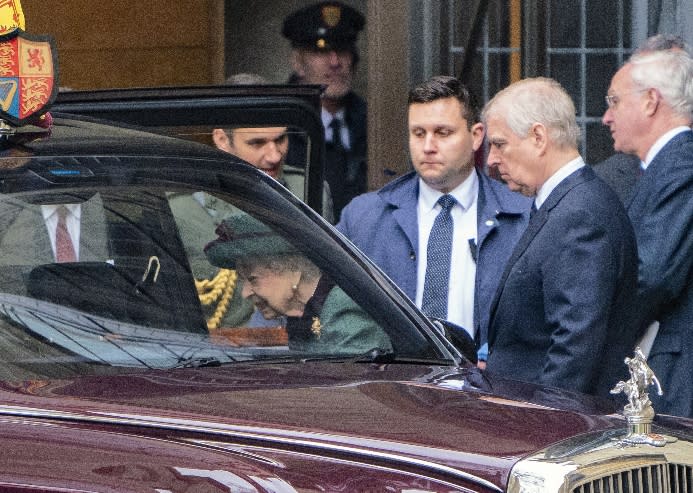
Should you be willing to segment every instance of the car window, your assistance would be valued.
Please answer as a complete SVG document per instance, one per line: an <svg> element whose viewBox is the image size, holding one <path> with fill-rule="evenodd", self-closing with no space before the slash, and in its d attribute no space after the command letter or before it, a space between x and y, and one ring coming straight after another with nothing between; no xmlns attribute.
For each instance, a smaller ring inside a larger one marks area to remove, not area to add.
<svg viewBox="0 0 693 493"><path fill-rule="evenodd" d="M201 159L91 158L54 160L33 159L11 178L5 177L0 202L0 362L0 379L19 379L64 376L152 368L222 364L268 358L293 358L356 357L374 349L419 357L440 357L427 336L394 319L370 291L382 294L372 281L366 285L347 270L354 268L338 256L347 254L299 206L272 181L240 163L228 173L229 162L206 163ZM62 245L61 220L70 237L73 258L59 259ZM48 177L65 182L39 191Z"/></svg>

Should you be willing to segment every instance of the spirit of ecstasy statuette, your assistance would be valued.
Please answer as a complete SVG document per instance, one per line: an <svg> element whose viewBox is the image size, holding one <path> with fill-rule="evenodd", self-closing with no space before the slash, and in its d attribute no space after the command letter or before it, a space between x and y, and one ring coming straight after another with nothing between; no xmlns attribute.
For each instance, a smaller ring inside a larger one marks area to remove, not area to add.
<svg viewBox="0 0 693 493"><path fill-rule="evenodd" d="M663 394L660 384L654 373L648 365L645 357L640 348L636 347L634 357L625 357L625 363L628 367L631 378L627 381L619 381L610 392L613 394L624 393L628 399L628 403L624 408L624 414L629 426L627 436L619 442L622 446L643 444L661 447L668 443L675 441L677 439L652 433L651 427L655 414L647 390L650 385L655 385L659 396Z"/></svg>

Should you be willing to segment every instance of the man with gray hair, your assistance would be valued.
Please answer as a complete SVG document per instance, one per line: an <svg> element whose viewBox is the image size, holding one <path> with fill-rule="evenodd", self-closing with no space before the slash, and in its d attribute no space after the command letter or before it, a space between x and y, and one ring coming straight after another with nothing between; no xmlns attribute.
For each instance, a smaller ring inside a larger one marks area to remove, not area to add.
<svg viewBox="0 0 693 493"><path fill-rule="evenodd" d="M498 93L485 107L482 117L486 125L489 144L488 165L496 168L510 189L534 197L533 212L526 230L516 245L506 265L491 307L488 370L501 376L605 396L615 381L627 377L623 361L632 351L637 335L630 313L637 281L637 255L634 234L624 208L615 193L586 166L578 151L579 128L576 122L574 104L564 88L553 79L535 78L517 82Z"/></svg>
<svg viewBox="0 0 693 493"><path fill-rule="evenodd" d="M659 328L648 357L648 363L660 380L664 391L664 396L654 396L652 400L657 411L682 416L693 417L693 385L689 382L693 371L693 214L693 133L691 129L693 109L693 59L684 52L670 50L636 54L613 76L606 98L608 105L602 122L610 128L615 150L637 156L642 163L643 173L635 186L627 211L635 229L639 258L638 287L636 302L638 325L643 328L659 320Z"/></svg>
<svg viewBox="0 0 693 493"><path fill-rule="evenodd" d="M631 199L634 186L641 173L640 159L635 155L617 152L603 161L594 165L594 169L598 176L608 183L620 197L626 207ZM644 41L634 53L639 54L668 50L685 52L691 54L690 48L682 38L675 35L657 34Z"/></svg>

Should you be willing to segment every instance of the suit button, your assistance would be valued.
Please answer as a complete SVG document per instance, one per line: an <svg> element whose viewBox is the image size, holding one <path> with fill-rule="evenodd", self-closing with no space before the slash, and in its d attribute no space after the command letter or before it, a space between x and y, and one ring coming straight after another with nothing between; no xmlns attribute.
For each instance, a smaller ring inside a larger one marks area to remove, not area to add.
<svg viewBox="0 0 693 493"><path fill-rule="evenodd" d="M415 260L416 258L415 252L413 250L409 252L409 256L411 260Z"/></svg>

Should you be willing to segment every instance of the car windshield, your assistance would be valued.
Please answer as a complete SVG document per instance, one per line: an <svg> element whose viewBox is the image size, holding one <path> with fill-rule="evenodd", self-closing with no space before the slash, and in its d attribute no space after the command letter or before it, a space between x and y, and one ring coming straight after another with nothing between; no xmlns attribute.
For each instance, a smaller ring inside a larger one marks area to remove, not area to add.
<svg viewBox="0 0 693 493"><path fill-rule="evenodd" d="M0 378L9 380L188 366L204 366L262 359L358 357L376 350L377 354L393 354L405 358L445 358L440 341L412 322L372 277L375 273L363 268L339 243L327 224L281 187L256 170L234 160L145 156L95 156L0 158L2 185L0 204Z"/></svg>

